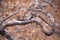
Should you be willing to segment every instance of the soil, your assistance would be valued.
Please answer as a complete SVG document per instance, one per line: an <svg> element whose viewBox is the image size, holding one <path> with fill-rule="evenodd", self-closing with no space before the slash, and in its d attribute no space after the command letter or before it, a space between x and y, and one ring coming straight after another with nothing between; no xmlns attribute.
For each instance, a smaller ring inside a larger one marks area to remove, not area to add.
<svg viewBox="0 0 60 40"><path fill-rule="evenodd" d="M10 34L8 35L10 35L16 40L60 40L60 26L59 28L60 24L60 13L59 15L60 11L60 1L59 0L55 1L57 0L54 0L54 4L56 5L56 9L54 10L56 10L55 15L56 26L55 31L51 36L46 36L42 31L40 26L35 23L31 23L26 25L17 25L11 26L6 28L8 33ZM22 6L23 7L28 8L29 7L29 3L33 0L25 0L27 1L23 0L13 0L12 3L13 4L18 1L19 1ZM11 18L7 20L16 19L16 17L21 15L22 14L27 10L25 9L20 11L19 12L19 13ZM1 35L0 36L0 40L9 40L7 39ZM9 15L9 14L10 10L9 12L3 12L7 14L4 15ZM6 0L7 3L10 3L8 2L12 0ZM41 0L38 1L41 2ZM48 7L48 9L49 9L49 8Z"/></svg>

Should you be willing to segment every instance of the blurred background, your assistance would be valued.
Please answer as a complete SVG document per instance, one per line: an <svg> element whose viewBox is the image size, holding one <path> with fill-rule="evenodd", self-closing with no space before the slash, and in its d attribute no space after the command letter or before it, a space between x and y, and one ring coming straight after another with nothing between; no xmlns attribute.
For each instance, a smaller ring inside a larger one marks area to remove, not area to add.
<svg viewBox="0 0 60 40"><path fill-rule="evenodd" d="M50 36L46 36L41 30L40 26L38 25L35 24L37 23L32 23L25 25L17 25L6 28L9 34L16 40L60 40L60 0L53 0L54 4L56 8L54 9L56 10L55 15L55 22L56 20L55 26L56 26L54 34ZM19 13L6 21L10 21L9 20L20 18L18 17L21 16L24 12L28 11L26 10L30 5L28 4L31 4L32 0L0 0L0 13L2 13L3 10L4 16L4 17L8 17L6 16L13 14L10 12L14 12L18 9L12 9L14 5L16 2L19 3L20 3L21 7L23 8L18 12ZM0 40L9 40L7 39L1 35L0 36ZM50 8L51 7L47 7L48 11ZM39 0L39 3L43 1L41 0ZM9 9L7 8L10 7ZM1 3L2 1L2 5ZM33 1L34 1L35 0L33 0ZM0 15L1 15L2 14L0 14ZM1 17L0 16L0 18L1 18ZM19 5L19 4L18 4L18 5Z"/></svg>

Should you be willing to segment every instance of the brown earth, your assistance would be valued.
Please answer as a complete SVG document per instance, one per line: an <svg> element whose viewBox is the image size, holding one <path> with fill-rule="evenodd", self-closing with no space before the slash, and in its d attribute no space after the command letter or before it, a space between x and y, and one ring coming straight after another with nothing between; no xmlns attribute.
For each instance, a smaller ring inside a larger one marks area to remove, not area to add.
<svg viewBox="0 0 60 40"><path fill-rule="evenodd" d="M56 5L56 10L57 10L55 14L56 27L56 30L53 35L49 36L46 36L42 31L39 25L36 25L36 23L32 23L25 25L18 25L12 26L7 28L8 32L11 36L17 40L60 40L60 26L59 28L60 24L60 13L59 15L60 11L60 0L54 0L54 4ZM28 8L29 4L31 1L31 0L24 1L22 0L13 0L12 3L13 4L15 3L13 2L19 1L22 6L23 7ZM22 10L17 14L19 15L15 15L13 18L13 19L17 19L16 18L16 16L20 16L20 14L24 13L26 10ZM1 35L0 36L0 40L8 40L6 38ZM7 4L8 3L10 2L7 0ZM6 14L5 15L9 13L5 12ZM12 18L10 19L8 20L11 20ZM38 1L41 2L40 0ZM48 9L49 9L49 8L48 7Z"/></svg>

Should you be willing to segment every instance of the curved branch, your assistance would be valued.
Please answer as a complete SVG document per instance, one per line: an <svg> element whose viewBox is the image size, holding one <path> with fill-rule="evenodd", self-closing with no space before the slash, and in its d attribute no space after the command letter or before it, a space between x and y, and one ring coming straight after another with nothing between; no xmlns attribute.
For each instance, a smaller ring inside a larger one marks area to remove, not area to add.
<svg viewBox="0 0 60 40"><path fill-rule="evenodd" d="M47 24L42 24L46 22L42 22L37 19L36 21L35 19L36 23L40 25L42 30L45 34L49 36L49 35L53 34L53 33L55 30L55 25L51 26ZM41 20L42 20L42 19L41 18Z"/></svg>
<svg viewBox="0 0 60 40"><path fill-rule="evenodd" d="M13 12L13 14L3 19L3 21L4 21L8 19L17 14L20 10L20 9L15 12Z"/></svg>
<svg viewBox="0 0 60 40"><path fill-rule="evenodd" d="M3 23L2 27L3 26L5 28L9 26L18 25L25 25L26 24L35 22L40 25L40 26L42 30L45 34L50 35L55 31L55 27L50 27L47 23L48 26L43 25L43 22L40 21L39 18L35 18L31 20L20 21L16 20L13 20L6 23Z"/></svg>
<svg viewBox="0 0 60 40"><path fill-rule="evenodd" d="M35 20L27 20L23 21L14 20L10 21L6 22L8 23L3 23L3 25L2 26L6 28L6 27L16 25L22 25L35 22Z"/></svg>

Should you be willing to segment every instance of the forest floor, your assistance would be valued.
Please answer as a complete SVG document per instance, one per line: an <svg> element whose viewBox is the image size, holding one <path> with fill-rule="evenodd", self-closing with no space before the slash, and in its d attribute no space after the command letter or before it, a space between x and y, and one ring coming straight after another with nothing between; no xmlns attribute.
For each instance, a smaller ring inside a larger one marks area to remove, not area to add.
<svg viewBox="0 0 60 40"><path fill-rule="evenodd" d="M46 36L42 31L39 25L36 25L36 23L32 23L25 25L17 25L6 28L7 29L9 34L14 38L17 40L60 40L60 9L59 8L60 6L59 6L56 4L58 7L57 8L57 12L55 14L56 27L55 32L50 36ZM25 5L21 2L23 1L19 1L23 4L22 6L27 8L27 6L29 3L29 1L25 3L27 4ZM1 35L0 36L0 40L8 40L6 38ZM19 12L18 15L23 13L23 11L21 12ZM14 18L14 17L13 16L13 18Z"/></svg>

